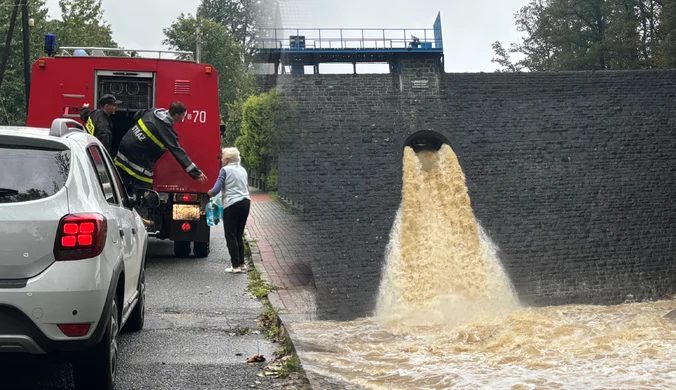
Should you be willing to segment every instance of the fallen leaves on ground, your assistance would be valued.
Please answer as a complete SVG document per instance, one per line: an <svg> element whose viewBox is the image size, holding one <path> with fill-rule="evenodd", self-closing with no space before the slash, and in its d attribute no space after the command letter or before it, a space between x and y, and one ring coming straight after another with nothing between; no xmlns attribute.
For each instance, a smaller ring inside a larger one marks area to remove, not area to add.
<svg viewBox="0 0 676 390"><path fill-rule="evenodd" d="M265 362L266 360L264 356L262 355L255 355L247 360L247 363L254 363Z"/></svg>
<svg viewBox="0 0 676 390"><path fill-rule="evenodd" d="M293 356L291 355L279 356L276 355L273 361L268 365L264 368L263 372L259 373L258 376L262 377L266 377L279 378L284 370L283 366L286 361Z"/></svg>

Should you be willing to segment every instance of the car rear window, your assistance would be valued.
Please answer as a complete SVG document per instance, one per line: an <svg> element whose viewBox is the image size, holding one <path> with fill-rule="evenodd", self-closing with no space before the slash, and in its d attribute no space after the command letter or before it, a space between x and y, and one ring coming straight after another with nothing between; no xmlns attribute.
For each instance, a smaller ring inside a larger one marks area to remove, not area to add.
<svg viewBox="0 0 676 390"><path fill-rule="evenodd" d="M15 203L41 199L49 197L55 194L64 187L70 171L70 150L60 150L9 145L0 145L0 160L1 164L0 173L0 203Z"/></svg>

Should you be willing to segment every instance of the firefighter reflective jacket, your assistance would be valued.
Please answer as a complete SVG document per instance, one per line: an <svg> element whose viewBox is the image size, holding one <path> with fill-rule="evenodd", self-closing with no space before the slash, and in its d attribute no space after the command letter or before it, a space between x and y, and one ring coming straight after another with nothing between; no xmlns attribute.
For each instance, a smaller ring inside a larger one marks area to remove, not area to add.
<svg viewBox="0 0 676 390"><path fill-rule="evenodd" d="M113 153L111 151L113 131L113 123L111 118L103 110L99 109L92 111L88 108L83 108L80 112L80 117L85 124L87 131L98 139L109 153Z"/></svg>
<svg viewBox="0 0 676 390"><path fill-rule="evenodd" d="M153 183L153 169L156 162L167 150L172 154L177 161L193 179L198 178L202 173L198 167L192 162L185 151L178 143L178 136L173 127L174 121L167 110L154 108L140 111L134 116L135 124L125 135L122 139L115 160L115 165L133 177L146 183Z"/></svg>

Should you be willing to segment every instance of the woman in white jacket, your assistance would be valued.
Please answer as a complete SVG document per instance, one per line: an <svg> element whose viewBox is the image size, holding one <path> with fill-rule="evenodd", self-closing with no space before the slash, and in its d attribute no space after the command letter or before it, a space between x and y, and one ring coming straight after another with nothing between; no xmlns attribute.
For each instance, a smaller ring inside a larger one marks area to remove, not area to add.
<svg viewBox="0 0 676 390"><path fill-rule="evenodd" d="M225 270L229 273L241 273L245 267L243 235L250 210L250 195L248 185L248 173L240 164L240 151L236 148L223 148L221 160L223 165L215 185L208 193L211 198L220 192L222 197L223 211L223 218L226 241L232 265Z"/></svg>

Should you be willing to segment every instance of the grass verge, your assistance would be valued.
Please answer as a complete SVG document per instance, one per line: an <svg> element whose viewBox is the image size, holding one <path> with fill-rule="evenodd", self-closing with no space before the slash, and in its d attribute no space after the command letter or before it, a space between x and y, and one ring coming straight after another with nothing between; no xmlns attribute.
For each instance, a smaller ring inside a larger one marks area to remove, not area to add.
<svg viewBox="0 0 676 390"><path fill-rule="evenodd" d="M249 291L254 297L262 302L265 310L259 317L259 324L265 329L268 339L281 345L274 354L274 358L265 369L266 372L274 373L277 378L284 378L300 369L300 360L294 354L292 345L290 340L286 334L280 326L278 311L273 307L268 298L270 292L276 290L276 287L263 280L259 271L252 267L248 273L249 281ZM245 252L251 253L248 242L245 242Z"/></svg>
<svg viewBox="0 0 676 390"><path fill-rule="evenodd" d="M249 290L253 295L256 299L263 300L267 301L268 294L276 288L268 283L262 280L261 276L259 271L253 268L249 273L248 271L249 281Z"/></svg>

